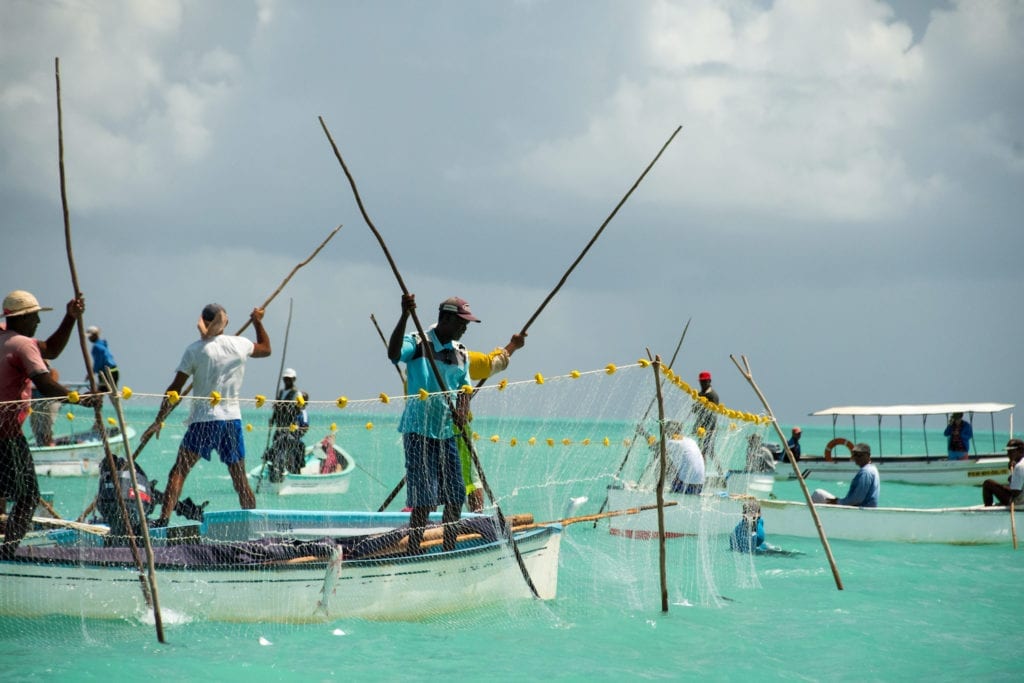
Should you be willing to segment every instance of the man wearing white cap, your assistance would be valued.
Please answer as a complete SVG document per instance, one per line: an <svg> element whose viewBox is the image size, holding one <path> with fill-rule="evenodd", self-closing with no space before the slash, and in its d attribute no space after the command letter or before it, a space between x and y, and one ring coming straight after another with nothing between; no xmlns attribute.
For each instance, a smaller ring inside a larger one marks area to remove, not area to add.
<svg viewBox="0 0 1024 683"><path fill-rule="evenodd" d="M53 310L48 307L42 307L31 293L19 289L8 294L2 303L6 329L0 331L0 441L0 498L15 500L4 531L4 541L0 547L0 559L11 559L29 527L39 497L39 490L29 445L21 428L29 410L29 401L33 384L44 397L68 397L69 390L54 380L44 359L54 359L64 350L75 321L84 312L84 298L77 297L68 303L65 316L57 330L45 342L33 338L40 321L39 312ZM93 408L102 401L102 395L81 396L80 404Z"/></svg>
<svg viewBox="0 0 1024 683"><path fill-rule="evenodd" d="M271 444L264 456L264 460L269 464L269 479L273 482L281 481L285 470L298 474L303 464L305 447L298 431L291 428L294 423L297 427L301 410L296 401L300 393L296 385L297 373L293 368L286 368L281 376L284 385L278 392L269 421Z"/></svg>

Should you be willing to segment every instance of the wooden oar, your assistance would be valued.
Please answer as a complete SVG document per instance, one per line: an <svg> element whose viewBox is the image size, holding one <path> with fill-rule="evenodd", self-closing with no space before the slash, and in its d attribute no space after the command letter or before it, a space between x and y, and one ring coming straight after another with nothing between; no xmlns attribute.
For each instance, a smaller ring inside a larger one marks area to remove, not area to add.
<svg viewBox="0 0 1024 683"><path fill-rule="evenodd" d="M292 269L270 296L258 308L266 309L287 284L297 271L313 260L324 247L343 226L339 223L307 258L296 265ZM150 439L150 432L146 431L136 447L135 452L137 458ZM252 322L248 318L246 321L236 333L236 336L242 334ZM183 396L190 392L192 385L191 383L184 388L181 394ZM168 412L173 411L177 404L171 405ZM158 424L155 420L153 425Z"/></svg>
<svg viewBox="0 0 1024 683"><path fill-rule="evenodd" d="M831 567L835 582L838 590L843 590L843 585L836 563L812 498L801 473L794 455L788 444L788 441L779 426L774 414L765 397L753 378L749 363L746 357L741 355L743 366L730 353L730 358L751 386L762 403L782 444L802 490L820 539Z"/></svg>
<svg viewBox="0 0 1024 683"><path fill-rule="evenodd" d="M72 529L91 534L104 536L109 534L109 528L105 526L82 523L74 521L48 517L34 516L31 519L33 523L45 526L59 527ZM7 518L7 514L0 514L0 522L6 523Z"/></svg>
<svg viewBox="0 0 1024 683"><path fill-rule="evenodd" d="M362 216L381 247L404 296L409 296L409 291L382 237L366 211L354 180L337 147L322 117L319 117L320 124L350 185ZM433 345L425 333L414 307L409 311L420 337L424 342L425 356L454 420L457 415L456 408L450 397L443 377L437 365L433 352ZM465 432L470 430L461 429L458 433L466 445L481 480L481 484L494 506L501 528L507 529L505 518L490 488L481 466L470 435ZM526 567L513 535L509 529L507 537L515 555L524 579L534 596L539 598L539 594Z"/></svg>

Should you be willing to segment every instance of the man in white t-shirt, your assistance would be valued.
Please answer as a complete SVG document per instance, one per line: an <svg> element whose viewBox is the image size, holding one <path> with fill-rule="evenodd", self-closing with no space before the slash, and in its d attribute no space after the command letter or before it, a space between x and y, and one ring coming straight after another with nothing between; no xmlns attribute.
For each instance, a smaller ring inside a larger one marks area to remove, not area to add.
<svg viewBox="0 0 1024 683"><path fill-rule="evenodd" d="M1007 453L1011 470L1011 475L1007 485L991 479L985 480L983 484L983 501L985 506L992 506L997 499L1001 505L1009 505L1011 501L1018 505L1024 503L1024 450L1024 440L1016 438L1009 440L1006 446Z"/></svg>
<svg viewBox="0 0 1024 683"><path fill-rule="evenodd" d="M703 456L697 443L693 438L682 434L682 426L677 422L670 421L665 424L666 445L666 455L676 473L671 479L671 491L676 493L693 494L701 494L705 478L705 464Z"/></svg>
<svg viewBox="0 0 1024 683"><path fill-rule="evenodd" d="M255 508L255 496L247 480L239 398L244 375L245 364L249 357L260 358L271 356L270 340L262 324L264 310L257 307L249 316L257 337L255 343L243 337L222 334L228 322L227 312L218 304L208 304L203 310L197 325L201 338L187 347L167 392L180 393L189 377L193 379L193 396L187 430L179 448L176 461L169 474L160 517L154 524L158 526L166 526L178 500L188 474L201 457L209 461L215 449L228 469L242 509ZM156 419L143 435L142 440L146 441L153 435L159 436L163 421L172 408L169 398L164 398ZM221 398L216 402L208 399L216 391Z"/></svg>

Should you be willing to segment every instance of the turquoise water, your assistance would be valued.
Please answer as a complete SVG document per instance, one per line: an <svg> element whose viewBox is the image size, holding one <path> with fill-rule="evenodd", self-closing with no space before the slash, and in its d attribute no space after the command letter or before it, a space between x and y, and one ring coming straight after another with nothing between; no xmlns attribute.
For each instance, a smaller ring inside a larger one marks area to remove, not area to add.
<svg viewBox="0 0 1024 683"><path fill-rule="evenodd" d="M528 601L413 623L346 620L316 625L165 623L167 644L158 643L151 623L70 618L0 619L0 653L4 680L95 680L109 677L170 680L420 680L441 676L516 680L731 679L835 681L870 680L1019 680L1017 651L1003 626L1018 621L1013 587L1024 578L1024 553L1009 546L958 546L830 542L845 590L839 590L818 540L767 535L772 543L802 553L794 557L738 557L709 539L672 539L667 542L669 611L661 612L656 543L611 537L605 524L578 523L565 527L557 600L544 603ZM479 420L481 459L505 514L530 511L540 518L559 518L568 494L591 497L577 514L595 513L624 452L615 445L632 424L539 421L535 424ZM360 462L350 492L342 497L296 497L285 500L260 492L260 507L375 509L401 476L401 456L389 415L376 415L340 426L340 441ZM980 503L980 489L967 487L920 487L883 482L884 505L964 505ZM189 479L184 493L219 510L237 506L223 465L201 463ZM55 493L56 506L64 517L75 518L95 493L95 479L43 479L40 488ZM487 433L507 440L510 431L546 438L594 439L589 446L488 447ZM150 477L164 480L178 440L173 431L141 457ZM804 426L804 451L818 451L832 436L831 425ZM799 498L797 483L780 482L774 491L779 498ZM265 434L256 431L247 438L250 455L260 453ZM311 435L323 434L334 415L317 416ZM614 445L603 450L594 444L607 435ZM844 481L825 487L841 492Z"/></svg>

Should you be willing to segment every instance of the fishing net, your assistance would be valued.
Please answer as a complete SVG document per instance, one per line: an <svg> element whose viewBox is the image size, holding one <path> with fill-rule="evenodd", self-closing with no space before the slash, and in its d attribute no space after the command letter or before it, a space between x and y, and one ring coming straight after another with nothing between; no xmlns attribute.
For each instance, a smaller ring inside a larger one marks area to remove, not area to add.
<svg viewBox="0 0 1024 683"><path fill-rule="evenodd" d="M432 516L418 556L409 555L402 438L396 428L406 401L441 400L439 396L312 397L298 401L292 425L270 425L274 401L261 395L239 398L248 480L263 515L238 511L239 498L225 464L200 459L186 480L169 528L148 528L159 512L192 403L227 401L220 396L170 396L174 405L159 434L137 451L136 490L126 460L99 477L102 456L93 411L65 402L53 413L52 433L37 444L27 419L24 428L35 458L40 487L53 501L51 510L40 509L14 563L3 563L6 587L0 596L0 633L45 636L55 620L39 618L49 611L86 629L97 619L112 618L137 626L153 623L145 533L151 536L161 617L173 628L224 621L343 624L352 619L388 619L496 625L524 615L566 625L599 611L661 610L662 574L655 493L661 476L661 435L693 437L707 460L704 489L700 495L666 494L666 501L688 509L687 522L674 521L665 507L664 582L669 606L723 607L737 591L758 587L751 553L731 552L729 540L742 517L741 496L751 493L750 482L771 479L772 458L763 459L758 445L769 423L766 417L706 402L670 369L642 361L549 377L492 378L472 395L471 441L479 464L468 483L484 489L484 518L464 520L456 532L460 546L480 553L460 564L445 566L439 513ZM102 422L115 457L123 455L122 430L135 450L166 396L123 388L104 408ZM258 607L223 602L231 576L216 571L244 569L241 581L257 580ZM325 521L323 511L376 511L388 500L386 521L367 515ZM144 498L143 513L116 520L118 495L130 511ZM426 572L434 578L412 585L394 577ZM48 569L16 582L11 577L41 565ZM92 451L60 451L59 446L73 443ZM673 466L667 462L666 492L673 484ZM114 588L109 585L112 571L101 564L119 567ZM532 600L530 584L549 599ZM33 415L47 408L42 401L32 401ZM508 542L508 525L517 531L515 546ZM552 533L544 531L547 522L564 523ZM79 570L87 565L95 569L83 580Z"/></svg>

